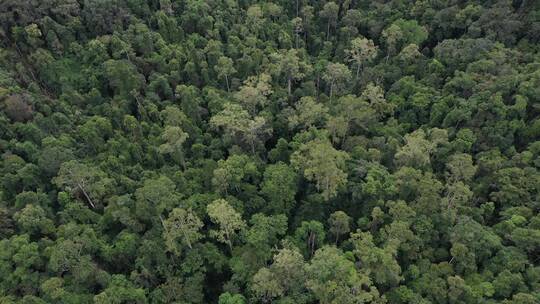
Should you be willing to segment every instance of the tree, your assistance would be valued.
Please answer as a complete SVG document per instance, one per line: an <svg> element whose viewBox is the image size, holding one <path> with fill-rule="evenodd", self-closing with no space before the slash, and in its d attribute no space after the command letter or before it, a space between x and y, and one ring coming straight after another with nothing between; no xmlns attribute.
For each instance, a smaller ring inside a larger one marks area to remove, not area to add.
<svg viewBox="0 0 540 304"><path fill-rule="evenodd" d="M417 20L410 20L398 19L382 32L382 36L386 41L388 51L388 55L394 55L398 53L403 47L412 44L419 45L423 42L428 38L428 33L426 29L418 24Z"/></svg>
<svg viewBox="0 0 540 304"><path fill-rule="evenodd" d="M217 238L217 240L228 245L229 249L232 251L233 240L239 231L243 229L247 225L242 219L241 215L232 208L226 200L222 199L217 199L207 206L207 211L211 221L219 226L219 230L212 230L211 235Z"/></svg>
<svg viewBox="0 0 540 304"><path fill-rule="evenodd" d="M41 233L46 234L50 233L54 231L54 224L52 220L48 218L46 213L44 209L38 205L28 204L20 211L14 214L14 218L21 230L31 235L37 233Z"/></svg>
<svg viewBox="0 0 540 304"><path fill-rule="evenodd" d="M307 267L308 279L305 284L314 294L319 303L323 304L344 303L342 304L355 303L377 303L379 299L379 294L377 289L373 286L367 274L357 271L354 264L351 260L347 259L341 250L330 246L325 246L317 251Z"/></svg>
<svg viewBox="0 0 540 304"><path fill-rule="evenodd" d="M272 129L267 125L265 118L257 116L252 119L247 111L244 110L240 105L236 104L228 103L221 112L218 113L211 118L210 123L216 127L222 128L233 137L238 136L246 142L248 143L252 153L255 154L255 148L257 144L264 142L265 136L266 136L272 133Z"/></svg>
<svg viewBox="0 0 540 304"><path fill-rule="evenodd" d="M15 226L14 224L14 220L12 219L12 215L9 213L7 208L1 205L0 210L0 237L1 239L5 239L9 237L9 236L13 234Z"/></svg>
<svg viewBox="0 0 540 304"><path fill-rule="evenodd" d="M299 48L300 34L304 31L303 24L304 23L302 19L303 18L298 17L291 19L291 24L293 28L293 31L295 35L295 46L297 49ZM298 3L299 0L295 1Z"/></svg>
<svg viewBox="0 0 540 304"><path fill-rule="evenodd" d="M201 121L202 108L201 105L203 103L200 90L196 87L192 85L183 85L178 85L175 89L175 95L180 102L180 108L185 115L195 124L199 124Z"/></svg>
<svg viewBox="0 0 540 304"><path fill-rule="evenodd" d="M143 288L136 288L133 283L132 283L125 278L124 275L113 275L106 289L102 292L94 296L94 303L98 304L115 303L125 303L127 302L137 304L143 304L148 303Z"/></svg>
<svg viewBox="0 0 540 304"><path fill-rule="evenodd" d="M238 294L232 294L228 292L227 292L225 293L224 293L219 296L219 300L218 304L246 304L245 299L242 295Z"/></svg>
<svg viewBox="0 0 540 304"><path fill-rule="evenodd" d="M82 194L84 198L92 208L96 208L98 203L102 203L101 201L110 190L113 183L112 179L108 178L106 174L97 168L88 166L87 165L74 160L63 163L61 166L57 176L53 180L58 187L67 191L75 196Z"/></svg>
<svg viewBox="0 0 540 304"><path fill-rule="evenodd" d="M390 55L395 55L399 50L399 41L403 39L403 37L402 39L403 34L401 30L398 25L392 24L390 26L383 31L382 36L384 39L386 44L387 52L387 61Z"/></svg>
<svg viewBox="0 0 540 304"><path fill-rule="evenodd" d="M343 136L345 139L349 132L359 129L365 132L369 131L370 127L371 126L377 123L377 114L370 106L369 101L362 98L359 98L354 95L347 95L339 97L335 109L341 117L343 125L342 128L347 129Z"/></svg>
<svg viewBox="0 0 540 304"><path fill-rule="evenodd" d="M378 118L381 119L394 114L395 104L390 102L385 99L384 92L383 88L372 83L368 83L366 87L359 98L368 102L369 102L370 108L374 110Z"/></svg>
<svg viewBox="0 0 540 304"><path fill-rule="evenodd" d="M282 248L273 258L273 263L270 267L271 271L275 274L276 278L280 281L285 293L300 295L303 290L303 283L305 279L305 267L304 258L298 250L294 248Z"/></svg>
<svg viewBox="0 0 540 304"><path fill-rule="evenodd" d="M159 146L159 152L163 154L170 154L174 160L180 162L185 169L185 162L184 158L183 145L189 135L183 131L180 127L174 126L166 126L163 132L161 137L164 143Z"/></svg>
<svg viewBox="0 0 540 304"><path fill-rule="evenodd" d="M355 249L354 252L366 269L370 272L372 277L377 284L383 284L387 286L397 286L403 278L401 275L401 268L396 260L397 252L397 245L395 240L389 240L384 248L377 247L374 243L373 236L368 232L357 231L356 233L352 234L351 239Z"/></svg>
<svg viewBox="0 0 540 304"><path fill-rule="evenodd" d="M408 166L418 168L425 168L429 167L431 163L430 159L430 155L434 148L435 148L434 144L427 139L424 131L420 129L410 134L405 135L406 144L396 153L395 158L396 164L403 166Z"/></svg>
<svg viewBox="0 0 540 304"><path fill-rule="evenodd" d="M349 121L345 117L341 116L330 116L327 121L325 128L329 133L334 144L337 144L343 140L346 136L349 130Z"/></svg>
<svg viewBox="0 0 540 304"><path fill-rule="evenodd" d="M193 244L203 237L199 231L203 226L203 222L194 214L192 210L180 208L174 208L169 215L169 216L164 222L164 233L163 233L168 250L169 250L178 254L181 250L178 245L178 240L182 244L186 245L191 249L193 248Z"/></svg>
<svg viewBox="0 0 540 304"><path fill-rule="evenodd" d="M42 268L43 263L38 244L31 241L29 235L25 234L21 234L0 240L0 252L3 252L0 256L0 268L4 271L4 275L0 279L0 287L6 293L14 295L23 295L36 294L41 276Z"/></svg>
<svg viewBox="0 0 540 304"><path fill-rule="evenodd" d="M266 216L260 213L254 214L250 220L251 227L247 230L245 235L247 243L253 246L258 250L268 253L272 250L270 249L277 244L279 240L285 233L287 229L287 217L282 214L270 216Z"/></svg>
<svg viewBox="0 0 540 304"><path fill-rule="evenodd" d="M282 162L278 162L277 164L268 165L265 170L261 186L261 192L268 201L267 209L275 213L283 213L287 215L293 207L295 203L295 196L298 190L298 177L292 168Z"/></svg>
<svg viewBox="0 0 540 304"><path fill-rule="evenodd" d="M252 289L257 297L262 299L264 303L271 302L273 298L283 296L284 292L283 288L270 270L266 268L261 268L253 277Z"/></svg>
<svg viewBox="0 0 540 304"><path fill-rule="evenodd" d="M235 73L236 73L236 69L234 68L232 59L228 57L224 56L221 56L218 60L217 64L218 65L214 66L214 69L218 75L219 78L225 78L226 82L227 89L230 93L230 90L229 77Z"/></svg>
<svg viewBox="0 0 540 304"><path fill-rule="evenodd" d="M296 301L293 303L303 303L305 299L304 283L306 278L304 258L297 250L285 248L280 250L273 258L273 263L268 267L263 267L254 275L252 284L249 288L264 302L269 302L278 297L281 301Z"/></svg>
<svg viewBox="0 0 540 304"><path fill-rule="evenodd" d="M314 181L316 187L321 193L324 199L327 200L336 196L338 188L346 184L347 180L347 173L343 171L345 166L345 161L349 158L348 153L334 149L328 140L314 140L300 146L297 151L295 151L291 157L291 164L298 170L303 173L304 177L309 181Z"/></svg>
<svg viewBox="0 0 540 304"><path fill-rule="evenodd" d="M185 126L189 121L189 120L179 107L173 106L168 106L163 110L161 112L161 116L162 114L164 124L166 127L170 126L179 127Z"/></svg>
<svg viewBox="0 0 540 304"><path fill-rule="evenodd" d="M374 59L377 55L378 47L374 45L373 41L362 37L359 37L352 40L350 49L346 50L350 61L355 63L357 67L356 70L356 78L358 78L360 70L363 64L369 62Z"/></svg>
<svg viewBox="0 0 540 304"><path fill-rule="evenodd" d="M282 51L271 55L273 63L272 69L274 70L275 75L282 76L286 79L288 95L291 96L292 90L292 85L293 81L297 81L302 79L311 71L311 66L302 61L299 57L297 49L291 49L286 51Z"/></svg>
<svg viewBox="0 0 540 304"><path fill-rule="evenodd" d="M501 239L488 227L483 226L471 218L466 216L462 216L457 219L457 223L452 229L450 238L452 245L450 251L456 270L460 273L465 273L476 270L478 261L482 261L488 258L497 250L501 247Z"/></svg>
<svg viewBox="0 0 540 304"><path fill-rule="evenodd" d="M326 68L326 70L322 77L324 81L325 80L329 87L329 94L331 99L335 92L339 93L345 88L348 82L351 78L351 73L347 66L343 64L339 63L329 63Z"/></svg>
<svg viewBox="0 0 540 304"><path fill-rule="evenodd" d="M350 223L351 219L345 212L341 211L337 211L333 213L329 216L328 223L330 227L329 231L335 236L335 242L337 246L337 244L341 235L345 234L350 232Z"/></svg>
<svg viewBox="0 0 540 304"><path fill-rule="evenodd" d="M25 94L15 94L9 96L3 101L4 105L3 109L5 113L12 121L17 122L23 122L27 121L31 119L33 115L33 108L30 102L30 96Z"/></svg>
<svg viewBox="0 0 540 304"><path fill-rule="evenodd" d="M86 150L90 153L100 151L102 151L107 141L111 136L113 132L112 126L109 120L103 117L99 116L93 116L78 128L77 133L79 137L86 145Z"/></svg>
<svg viewBox="0 0 540 304"><path fill-rule="evenodd" d="M268 98L273 92L271 84L272 79L270 75L265 73L263 73L257 76L251 76L246 79L241 87L239 91L234 94L235 99L246 108L249 113L254 117L258 109L267 105L268 103Z"/></svg>
<svg viewBox="0 0 540 304"><path fill-rule="evenodd" d="M328 115L328 108L323 105L323 104L316 102L314 98L305 96L301 98L299 102L295 105L295 109L294 114L288 117L289 127L293 129L300 125L304 129L308 129L313 126L319 126L323 124L326 119Z"/></svg>
<svg viewBox="0 0 540 304"><path fill-rule="evenodd" d="M249 25L251 30L255 33L257 33L264 22L264 18L261 6L254 4L249 7L246 12L247 18L247 22Z"/></svg>
<svg viewBox="0 0 540 304"><path fill-rule="evenodd" d="M323 8L319 13L321 17L327 20L327 31L326 40L328 40L330 36L330 29L331 25L335 27L337 23L339 8L339 6L334 2L327 2L323 7Z"/></svg>
<svg viewBox="0 0 540 304"><path fill-rule="evenodd" d="M61 166L64 162L72 160L75 158L72 150L64 147L51 144L51 145L44 148L41 153L38 160L38 164L43 171L49 176L56 176Z"/></svg>
<svg viewBox="0 0 540 304"><path fill-rule="evenodd" d="M108 78L110 87L114 89L115 93L123 97L127 97L133 90L138 91L143 85L145 81L143 75L139 74L136 68L130 61L124 60L110 60L104 63L105 72Z"/></svg>
<svg viewBox="0 0 540 304"><path fill-rule="evenodd" d="M218 161L218 166L213 173L212 183L216 189L218 189L220 193L228 194L229 190L233 188L236 192L240 192L242 188L242 183L249 177L256 176L258 172L255 163L246 155L232 155L226 160L222 160Z"/></svg>
<svg viewBox="0 0 540 304"><path fill-rule="evenodd" d="M172 180L165 176L160 176L158 177L145 180L143 186L139 188L135 191L136 205L136 213L141 219L149 221L153 220L156 216L161 220L161 224L164 224L162 215L163 215L165 211L169 211L178 205L181 197L179 193L176 190L176 186Z"/></svg>
<svg viewBox="0 0 540 304"><path fill-rule="evenodd" d="M451 182L458 182L456 181L468 182L472 179L476 172L476 166L474 166L471 155L462 153L460 154L456 154L450 157L450 159L446 166L447 166L447 179Z"/></svg>
<svg viewBox="0 0 540 304"><path fill-rule="evenodd" d="M302 251L306 256L312 257L316 250L322 246L324 242L326 233L325 232L323 224L317 221L302 221L301 225L295 230L294 237L297 245Z"/></svg>

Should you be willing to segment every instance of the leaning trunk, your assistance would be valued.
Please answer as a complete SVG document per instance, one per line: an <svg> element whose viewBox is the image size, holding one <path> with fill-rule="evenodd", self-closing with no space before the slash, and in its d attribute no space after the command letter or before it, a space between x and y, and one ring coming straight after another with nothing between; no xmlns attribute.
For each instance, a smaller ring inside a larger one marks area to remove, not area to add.
<svg viewBox="0 0 540 304"><path fill-rule="evenodd" d="M89 204L90 204L93 209L95 209L95 205L88 194L80 183L78 183L78 188L80 189L87 200Z"/></svg>

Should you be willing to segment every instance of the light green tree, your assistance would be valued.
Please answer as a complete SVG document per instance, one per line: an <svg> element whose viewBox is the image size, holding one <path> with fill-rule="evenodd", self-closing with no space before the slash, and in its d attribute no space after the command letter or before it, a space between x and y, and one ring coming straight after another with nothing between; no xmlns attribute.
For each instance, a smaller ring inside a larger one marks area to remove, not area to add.
<svg viewBox="0 0 540 304"><path fill-rule="evenodd" d="M430 141L426 138L426 134L421 128L409 134L405 135L406 144L400 148L400 149L395 155L395 160L397 165L402 166L406 166L423 169L429 167L431 164L430 155L436 146Z"/></svg>
<svg viewBox="0 0 540 304"><path fill-rule="evenodd" d="M369 39L361 37L359 37L352 40L350 48L346 50L348 56L348 60L356 65L356 78L358 78L361 68L364 64L369 62L374 59L377 55L378 51L378 47L374 45L373 41Z"/></svg>
<svg viewBox="0 0 540 304"><path fill-rule="evenodd" d="M319 126L323 125L327 117L329 112L328 108L321 103L316 102L316 100L312 97L306 96L301 98L299 102L295 106L295 110L293 114L288 117L289 127L293 129L299 126L303 129L308 129L313 126Z"/></svg>
<svg viewBox="0 0 540 304"><path fill-rule="evenodd" d="M251 118L250 114L239 105L237 104L229 103L225 105L223 110L212 117L210 121L215 127L222 128L231 136L238 136L249 145L251 151L254 155L257 144L264 142L266 136L272 133L272 129L267 124L265 118L258 116Z"/></svg>
<svg viewBox="0 0 540 304"><path fill-rule="evenodd" d="M163 234L168 250L179 254L181 250L179 243L185 245L191 249L194 243L201 239L202 235L199 231L203 226L202 221L194 214L192 210L180 208L174 208L164 222L164 232Z"/></svg>
<svg viewBox="0 0 540 304"><path fill-rule="evenodd" d="M339 93L346 87L352 76L350 71L346 65L339 63L329 63L326 68L326 70L322 77L329 87L329 95L331 99L334 93Z"/></svg>
<svg viewBox="0 0 540 304"><path fill-rule="evenodd" d="M298 51L295 49L291 49L282 51L271 55L272 63L272 67L273 73L286 79L288 95L290 96L292 92L292 87L293 81L297 81L302 79L309 73L311 69L310 65L305 63L298 55Z"/></svg>
<svg viewBox="0 0 540 304"><path fill-rule="evenodd" d="M53 180L58 187L65 190L75 196L81 194L87 202L92 208L96 208L98 202L105 197L106 194L110 192L113 181L105 173L94 166L89 166L74 160L63 163L61 166L57 176Z"/></svg>
<svg viewBox="0 0 540 304"><path fill-rule="evenodd" d="M365 303L380 303L379 291L373 286L369 277L365 272L357 270L353 261L349 260L339 248L329 246L325 246L317 251L307 267L308 278L306 282L308 289L312 291L320 304L342 304Z"/></svg>
<svg viewBox="0 0 540 304"><path fill-rule="evenodd" d="M235 154L230 156L225 160L218 160L218 167L213 172L212 185L221 193L228 194L230 189L232 189L237 192L241 190L242 183L245 177L256 176L258 172L256 165L247 155L239 155Z"/></svg>
<svg viewBox="0 0 540 304"><path fill-rule="evenodd" d="M337 246L340 236L350 232L350 223L351 219L345 212L341 211L336 211L330 215L329 220L328 218L328 223L330 227L329 231L335 236L335 242Z"/></svg>
<svg viewBox="0 0 540 304"><path fill-rule="evenodd" d="M186 132L183 131L180 127L174 126L166 126L161 136L164 143L159 146L159 152L163 154L169 154L176 161L180 162L185 169L185 163L183 147L182 146L189 136Z"/></svg>
<svg viewBox="0 0 540 304"><path fill-rule="evenodd" d="M323 18L327 20L327 32L326 39L328 40L330 36L330 27L333 26L335 27L337 23L338 16L339 10L339 6L334 2L329 1L325 4L319 14Z"/></svg>
<svg viewBox="0 0 540 304"><path fill-rule="evenodd" d="M217 65L213 67L215 68L214 69L218 75L218 78L225 78L227 89L229 92L230 90L230 84L229 77L235 73L236 73L236 69L234 67L233 62L231 58L225 56L221 56L218 60Z"/></svg>
<svg viewBox="0 0 540 304"><path fill-rule="evenodd" d="M291 164L298 170L303 173L304 177L309 181L314 182L316 187L321 193L325 200L329 200L337 195L338 188L346 184L347 180L347 174L344 170L346 161L349 157L347 153L335 149L328 140L314 140L302 145L295 151L291 157Z"/></svg>
<svg viewBox="0 0 540 304"><path fill-rule="evenodd" d="M219 226L219 230L213 230L210 232L212 236L216 237L218 241L226 244L232 252L233 241L239 231L243 230L246 224L239 213L224 199L217 199L207 206L207 212L212 222Z"/></svg>
<svg viewBox="0 0 540 304"><path fill-rule="evenodd" d="M261 185L261 192L268 201L267 209L275 213L281 213L288 214L295 202L295 196L298 190L298 177L295 171L289 166L279 161L277 164L273 164L266 167Z"/></svg>

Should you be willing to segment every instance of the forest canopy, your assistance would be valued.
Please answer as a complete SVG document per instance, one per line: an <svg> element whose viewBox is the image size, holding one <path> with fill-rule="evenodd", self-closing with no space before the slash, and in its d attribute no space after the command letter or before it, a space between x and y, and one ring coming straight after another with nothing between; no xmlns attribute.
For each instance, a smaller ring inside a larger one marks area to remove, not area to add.
<svg viewBox="0 0 540 304"><path fill-rule="evenodd" d="M0 0L0 301L7 304L82 303L110 304L177 303L379 304L540 303L540 1L530 0L337 0L331 1L167 0Z"/></svg>

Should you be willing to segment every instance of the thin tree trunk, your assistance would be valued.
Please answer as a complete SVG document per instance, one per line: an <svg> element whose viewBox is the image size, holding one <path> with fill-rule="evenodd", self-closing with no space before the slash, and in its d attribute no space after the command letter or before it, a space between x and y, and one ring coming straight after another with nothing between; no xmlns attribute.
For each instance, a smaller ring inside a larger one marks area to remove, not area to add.
<svg viewBox="0 0 540 304"><path fill-rule="evenodd" d="M168 229L167 229L163 218L161 214L160 213L159 218L164 229L167 234L168 234Z"/></svg>
<svg viewBox="0 0 540 304"><path fill-rule="evenodd" d="M317 75L316 87L317 99L318 101L320 86L320 75Z"/></svg>
<svg viewBox="0 0 540 304"><path fill-rule="evenodd" d="M292 82L291 77L288 77L288 95L291 96L291 90Z"/></svg>
<svg viewBox="0 0 540 304"><path fill-rule="evenodd" d="M329 38L330 24L330 19L327 24L327 35L326 39L328 42Z"/></svg>
<svg viewBox="0 0 540 304"><path fill-rule="evenodd" d="M231 255L232 253L232 242L231 242L229 233L226 229L225 232L227 240L227 244L229 248Z"/></svg>
<svg viewBox="0 0 540 304"><path fill-rule="evenodd" d="M228 77L229 76L225 75L226 83L228 92L230 92L230 88L229 84Z"/></svg>
<svg viewBox="0 0 540 304"><path fill-rule="evenodd" d="M180 162L183 170L185 171L186 169L186 164L185 157L183 153L181 153L180 158Z"/></svg>
<svg viewBox="0 0 540 304"><path fill-rule="evenodd" d="M308 238L308 246L310 249L311 256L315 255L314 254L315 248L315 241L316 235L312 232L310 232L310 234Z"/></svg>
<svg viewBox="0 0 540 304"><path fill-rule="evenodd" d="M255 156L255 147L254 140L251 140L250 143L251 148L253 156L254 154Z"/></svg>
<svg viewBox="0 0 540 304"><path fill-rule="evenodd" d="M80 183L77 183L78 186L81 191L82 191L88 202L90 204L93 209L95 209L95 205L83 187Z"/></svg>
<svg viewBox="0 0 540 304"><path fill-rule="evenodd" d="M192 246L190 241L186 234L185 230L182 229L182 230L184 237L185 240L189 248L192 249Z"/></svg>

